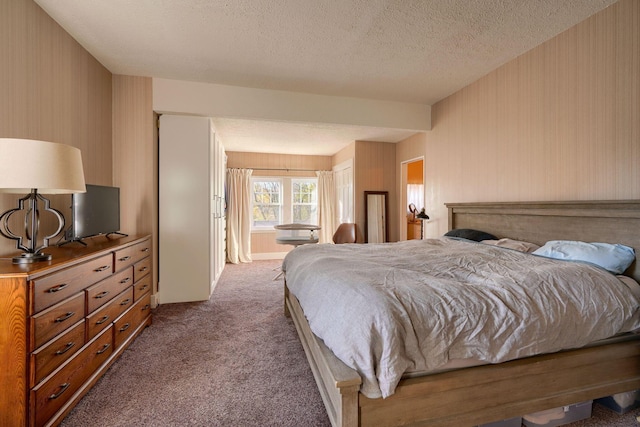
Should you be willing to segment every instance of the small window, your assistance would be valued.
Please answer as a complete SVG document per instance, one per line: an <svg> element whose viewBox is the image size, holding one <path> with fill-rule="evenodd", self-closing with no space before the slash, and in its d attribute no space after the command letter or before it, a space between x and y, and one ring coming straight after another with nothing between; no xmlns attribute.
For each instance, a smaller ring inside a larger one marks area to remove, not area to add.
<svg viewBox="0 0 640 427"><path fill-rule="evenodd" d="M252 221L251 228L255 231L263 231L272 230L275 225L292 223L311 224L317 224L318 219L317 210L318 201L317 180L316 178L266 177L252 177Z"/></svg>
<svg viewBox="0 0 640 427"><path fill-rule="evenodd" d="M292 222L306 224L317 224L317 179L292 179Z"/></svg>
<svg viewBox="0 0 640 427"><path fill-rule="evenodd" d="M282 183L280 179L256 179L252 181L253 185L253 215L252 228L256 229L265 228L270 228L281 223L282 215Z"/></svg>

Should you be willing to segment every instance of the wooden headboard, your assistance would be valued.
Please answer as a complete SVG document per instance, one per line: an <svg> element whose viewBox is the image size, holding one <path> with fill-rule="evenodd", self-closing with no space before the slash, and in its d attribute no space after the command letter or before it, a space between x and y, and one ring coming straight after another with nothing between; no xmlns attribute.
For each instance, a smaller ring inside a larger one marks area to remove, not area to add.
<svg viewBox="0 0 640 427"><path fill-rule="evenodd" d="M557 202L503 202L447 203L449 229L460 228L471 228L488 232L500 238L510 238L535 243L541 245L550 240L576 240L592 242L620 243L634 248L636 254L640 257L640 200L621 200L619 201L579 201ZM640 282L640 269L637 261L624 273Z"/></svg>

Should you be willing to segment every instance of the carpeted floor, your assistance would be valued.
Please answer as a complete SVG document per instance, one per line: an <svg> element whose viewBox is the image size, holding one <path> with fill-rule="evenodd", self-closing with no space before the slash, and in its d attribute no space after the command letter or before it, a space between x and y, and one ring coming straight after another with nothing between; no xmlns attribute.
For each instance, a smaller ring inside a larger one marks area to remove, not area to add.
<svg viewBox="0 0 640 427"><path fill-rule="evenodd" d="M279 266L279 261L255 261L249 264L227 264L210 302L161 305L154 313L153 325L142 333L138 338L62 423L62 427L165 426L285 426L298 427L331 426L291 319L283 317L282 280L273 281L273 268ZM638 427L634 417L640 414L638 410L622 416L594 404L592 418L570 424L574 427Z"/></svg>
<svg viewBox="0 0 640 427"><path fill-rule="evenodd" d="M271 281L278 262L270 261L239 265L228 264L209 302L162 305L155 310L152 327L147 328L63 422L62 426L101 426L330 426L329 422L292 322L283 316L282 281Z"/></svg>

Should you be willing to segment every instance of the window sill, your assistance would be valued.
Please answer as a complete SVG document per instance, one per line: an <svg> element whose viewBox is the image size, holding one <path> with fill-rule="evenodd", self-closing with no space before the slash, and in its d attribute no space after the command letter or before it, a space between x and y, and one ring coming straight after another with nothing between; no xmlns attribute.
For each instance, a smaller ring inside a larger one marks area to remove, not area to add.
<svg viewBox="0 0 640 427"><path fill-rule="evenodd" d="M265 228L266 229L253 229L251 230L251 234L275 234L277 230L273 229L269 229Z"/></svg>

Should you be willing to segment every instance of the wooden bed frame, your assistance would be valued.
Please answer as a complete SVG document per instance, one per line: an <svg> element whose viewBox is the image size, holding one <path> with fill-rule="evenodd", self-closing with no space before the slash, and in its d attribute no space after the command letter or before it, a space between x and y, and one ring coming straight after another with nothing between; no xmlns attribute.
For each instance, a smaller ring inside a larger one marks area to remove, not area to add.
<svg viewBox="0 0 640 427"><path fill-rule="evenodd" d="M436 374L401 380L393 396L385 399L370 399L359 393L361 379L356 371L346 366L312 333L296 298L289 294L285 280L285 314L291 316L294 322L333 426L402 426L411 425L447 427L471 426L505 419L550 408L567 405L640 388L640 340L633 336L619 342L521 359L504 363L467 368ZM475 228L500 236L541 244L549 240L575 240L620 243L631 246L640 254L640 200L624 201L475 203L446 204L449 211L449 228ZM640 268L634 263L625 274L640 280Z"/></svg>

